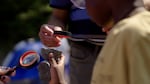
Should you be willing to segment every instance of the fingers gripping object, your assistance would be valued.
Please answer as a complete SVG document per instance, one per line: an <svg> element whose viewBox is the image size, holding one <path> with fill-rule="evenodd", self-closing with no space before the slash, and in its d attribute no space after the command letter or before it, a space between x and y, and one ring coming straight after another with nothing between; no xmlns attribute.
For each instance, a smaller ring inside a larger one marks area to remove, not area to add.
<svg viewBox="0 0 150 84"><path fill-rule="evenodd" d="M51 75L49 74L51 74L49 70L50 70L50 65L49 61L51 58L49 56L50 53L53 53L53 57L55 60L57 64L59 60L59 59L61 56L62 52L54 49L49 49L41 48L41 52L42 56L45 60L46 61L42 61L39 65L38 67L40 79L42 83L43 84L48 84L51 79Z"/></svg>
<svg viewBox="0 0 150 84"><path fill-rule="evenodd" d="M54 35L56 35L63 38L68 38L72 36L71 32L65 31L54 31Z"/></svg>
<svg viewBox="0 0 150 84"><path fill-rule="evenodd" d="M58 36L62 38L68 38L72 36L72 33L67 31L54 31L54 35ZM51 31L48 26L43 26L45 27L47 31ZM48 33L46 32L44 32L44 35L48 36Z"/></svg>
<svg viewBox="0 0 150 84"><path fill-rule="evenodd" d="M38 53L34 51L30 50L32 51L28 51L26 52L20 57L19 62L17 65L12 67L13 68L9 67L0 66L0 80L3 76L7 75L5 76L11 76L12 73L19 68L22 68L29 69L33 67L35 66L33 65L39 64L39 72L41 73L40 77L41 75L41 80L45 80L49 81L51 79L49 69L50 71L50 63L48 63L49 57L49 53L53 53L53 56L56 61L57 64L59 60L59 59L61 56L62 52L60 51L59 51L52 49L46 49L42 48L41 50L43 57L45 60L46 61L41 61L43 62L39 63L40 61L40 57ZM42 74L46 72L47 72L46 74L48 75ZM44 70L46 71L43 71Z"/></svg>
<svg viewBox="0 0 150 84"><path fill-rule="evenodd" d="M54 35L57 36L61 37L62 38L68 38L72 36L72 34L70 32L66 31L54 31ZM49 34L45 33L43 34L47 36Z"/></svg>
<svg viewBox="0 0 150 84"><path fill-rule="evenodd" d="M53 57L57 63L58 63L58 62L61 57L62 52L54 49L48 49L42 48L41 51L43 58L48 61L50 59L49 56L50 53L53 53Z"/></svg>

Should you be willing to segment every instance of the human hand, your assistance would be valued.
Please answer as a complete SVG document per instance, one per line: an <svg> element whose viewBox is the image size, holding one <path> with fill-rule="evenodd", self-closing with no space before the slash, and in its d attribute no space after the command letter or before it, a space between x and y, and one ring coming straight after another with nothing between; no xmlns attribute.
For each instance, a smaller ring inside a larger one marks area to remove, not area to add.
<svg viewBox="0 0 150 84"><path fill-rule="evenodd" d="M54 31L62 31L62 28L57 26L50 25L46 24L45 24L43 25L42 25L40 29L39 36L41 41L45 46L52 47L57 47L61 45L61 39L63 38L59 37L59 35L54 35Z"/></svg>
<svg viewBox="0 0 150 84"><path fill-rule="evenodd" d="M0 80L0 84L6 84L10 82L10 76L2 75L4 76L1 76Z"/></svg>
<svg viewBox="0 0 150 84"><path fill-rule="evenodd" d="M15 70L12 68L8 67L0 66L0 84L5 84L9 82L10 82L10 77L15 75Z"/></svg>
<svg viewBox="0 0 150 84"><path fill-rule="evenodd" d="M62 55L59 59L58 57L58 61L57 63L53 56L53 53L51 53L49 54L50 60L49 61L51 64L51 70L50 68L51 76L51 82L53 82L53 84L66 84L66 82L64 78L64 69L65 61L65 57ZM58 83L58 81L59 81L59 82Z"/></svg>

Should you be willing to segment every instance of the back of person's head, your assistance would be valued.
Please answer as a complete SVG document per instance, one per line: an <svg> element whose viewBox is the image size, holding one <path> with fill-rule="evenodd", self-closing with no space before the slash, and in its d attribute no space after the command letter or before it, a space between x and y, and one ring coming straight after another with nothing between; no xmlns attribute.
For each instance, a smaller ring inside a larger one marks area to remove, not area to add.
<svg viewBox="0 0 150 84"><path fill-rule="evenodd" d="M86 2L86 7L88 11L88 13L91 17L91 19L95 22L100 26L101 26L105 27L110 20L112 19L114 22L115 23L116 23L121 20L125 18L135 9L140 7L144 7L144 5L143 0L85 0Z"/></svg>

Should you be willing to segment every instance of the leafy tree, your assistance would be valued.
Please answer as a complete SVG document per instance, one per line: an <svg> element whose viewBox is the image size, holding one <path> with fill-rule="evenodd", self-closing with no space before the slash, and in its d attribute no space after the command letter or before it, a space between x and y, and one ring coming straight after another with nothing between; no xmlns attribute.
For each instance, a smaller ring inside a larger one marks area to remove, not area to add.
<svg viewBox="0 0 150 84"><path fill-rule="evenodd" d="M6 53L12 49L13 45L17 43L18 41L26 39L31 37L38 38L38 34L41 24L46 23L49 16L51 12L51 10L48 3L49 3L49 0L0 0L0 28L1 26L0 35L0 58L1 60L5 57Z"/></svg>

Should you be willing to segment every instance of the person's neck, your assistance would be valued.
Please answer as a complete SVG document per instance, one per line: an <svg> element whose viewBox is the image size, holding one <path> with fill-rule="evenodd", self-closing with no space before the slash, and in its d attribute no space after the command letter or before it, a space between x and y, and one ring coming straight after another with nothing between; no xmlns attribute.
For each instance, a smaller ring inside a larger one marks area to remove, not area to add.
<svg viewBox="0 0 150 84"><path fill-rule="evenodd" d="M121 20L129 16L129 14L136 8L133 6L128 6L121 8L117 8L116 11L114 11L113 15L115 23L116 23Z"/></svg>

